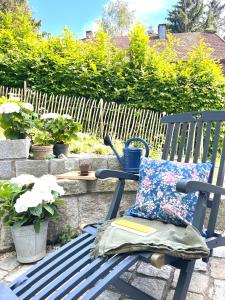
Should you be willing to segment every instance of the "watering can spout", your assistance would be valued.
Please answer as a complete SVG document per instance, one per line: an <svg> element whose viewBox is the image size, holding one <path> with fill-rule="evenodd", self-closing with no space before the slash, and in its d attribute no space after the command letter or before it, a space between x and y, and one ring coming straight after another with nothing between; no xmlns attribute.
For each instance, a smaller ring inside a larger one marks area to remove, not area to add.
<svg viewBox="0 0 225 300"><path fill-rule="evenodd" d="M116 150L112 144L112 142L111 137L107 134L104 138L104 143L106 146L110 146L110 147L116 156L118 160L122 167L124 166L123 158L119 156L118 152Z"/></svg>

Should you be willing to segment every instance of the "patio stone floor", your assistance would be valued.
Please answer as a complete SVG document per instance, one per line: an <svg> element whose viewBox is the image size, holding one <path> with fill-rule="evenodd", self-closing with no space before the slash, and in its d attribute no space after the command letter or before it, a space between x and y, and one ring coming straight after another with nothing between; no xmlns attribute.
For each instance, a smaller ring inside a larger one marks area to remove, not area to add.
<svg viewBox="0 0 225 300"><path fill-rule="evenodd" d="M188 293L187 300L225 300L225 247L220 247L216 249L215 248L213 256L209 261L208 265L200 260L196 261L195 269ZM133 266L127 272L122 275L125 280L152 296L159 300L172 300L174 290L179 273L179 271L169 266L165 266L161 269L157 269L148 264L142 262L138 262ZM9 283L11 282L31 267L31 265L21 264L17 262L15 252L11 252L0 255L0 280ZM121 294L112 287L100 295L97 299L100 300L124 300L131 299L126 296ZM48 253L53 251L58 247L48 247Z"/></svg>

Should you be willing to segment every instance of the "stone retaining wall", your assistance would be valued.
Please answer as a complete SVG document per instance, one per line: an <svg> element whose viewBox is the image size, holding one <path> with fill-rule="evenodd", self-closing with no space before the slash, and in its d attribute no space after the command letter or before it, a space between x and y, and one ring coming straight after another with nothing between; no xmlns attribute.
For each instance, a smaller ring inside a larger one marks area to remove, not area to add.
<svg viewBox="0 0 225 300"><path fill-rule="evenodd" d="M59 180L59 184L63 186L66 192L64 197L65 204L60 209L60 218L56 221L49 223L49 234L48 239L53 242L60 232L65 229L67 224L71 224L75 229L85 224L92 223L104 220L110 204L116 184L116 181L112 179L107 179L103 180L90 181L80 180ZM44 174L51 174L55 175L67 172L73 170L78 170L81 163L90 163L92 171L100 168L119 169L120 167L115 156L102 156L78 155L65 159L41 160L30 160L25 158L23 150L16 152L15 146L9 157L3 160L0 154L0 179L6 179L23 174L31 174L38 177ZM121 205L121 210L124 210L132 204L136 194L137 184L131 181L127 181ZM11 234L8 228L4 227L0 221L0 252L5 251L12 247L12 243ZM224 218L225 208L225 201L222 201L220 212L218 217L217 228L221 230L225 230L225 222ZM0 147L1 150L1 142Z"/></svg>
<svg viewBox="0 0 225 300"><path fill-rule="evenodd" d="M75 229L85 224L92 223L104 220L110 204L116 184L116 180L112 179L107 179L103 180L90 181L82 180L58 180L59 184L65 189L65 196L63 197L65 204L59 208L60 212L60 218L56 221L49 223L49 233L48 237L49 241L53 241L57 238L58 234L64 230L67 224L71 224ZM120 169L117 159L113 156L103 156L78 155L65 159L41 160L33 160L13 157L13 158L5 160L0 160L0 179L6 179L23 174L30 174L38 177L44 174L51 174L55 175L67 172L73 170L78 170L80 164L87 163L91 165L91 169L94 170L101 168ZM124 210L130 206L134 200L137 186L137 184L129 180L126 185L121 205L121 210ZM0 253L9 250L13 245L10 230L0 223Z"/></svg>

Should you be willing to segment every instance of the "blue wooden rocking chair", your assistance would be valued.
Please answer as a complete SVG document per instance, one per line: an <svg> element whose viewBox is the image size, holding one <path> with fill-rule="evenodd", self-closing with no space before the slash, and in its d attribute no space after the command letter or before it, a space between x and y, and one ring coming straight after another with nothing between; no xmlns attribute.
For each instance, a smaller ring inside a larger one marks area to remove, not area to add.
<svg viewBox="0 0 225 300"><path fill-rule="evenodd" d="M138 260L149 262L155 254L150 252L118 255L107 259L99 258L92 260L90 256L90 250L94 242L96 230L101 224L95 224L86 227L81 235L38 263L27 272L8 286L2 285L0 292L0 300L19 299L24 300L33 299L37 300L46 299L52 300L61 299L94 299L104 291L109 285L113 285L119 290L134 299L143 300L155 299L125 282L120 276L124 272ZM207 207L211 210L208 221L206 242L212 254L213 248L225 245L225 238L214 232L221 199L221 195L225 195L225 189L222 188L225 168L225 147L224 130L225 112L219 111L206 111L195 113L185 113L163 117L161 122L168 125L162 159L167 159L180 161L184 158L185 162L194 161L192 162L211 160L214 164L218 158L218 154L220 150L220 160L218 173L214 172L209 183L202 183L194 181L177 182L177 190L183 193L188 193L194 191L199 191L199 198L193 223L200 231L203 227ZM189 261L165 255L164 263L169 264L181 270L174 296L175 300L185 300L195 263L195 259ZM126 179L133 180L138 180L138 175L129 174L121 171L109 170L97 170L96 177L103 179L111 177L118 178L118 182L106 220L116 217L120 203ZM210 183L216 181L216 186Z"/></svg>

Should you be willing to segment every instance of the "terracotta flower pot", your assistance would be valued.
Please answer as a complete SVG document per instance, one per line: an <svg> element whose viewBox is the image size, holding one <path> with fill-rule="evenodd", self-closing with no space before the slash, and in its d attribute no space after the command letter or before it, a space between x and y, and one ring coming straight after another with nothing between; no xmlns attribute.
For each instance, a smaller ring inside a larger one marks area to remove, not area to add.
<svg viewBox="0 0 225 300"><path fill-rule="evenodd" d="M35 160L43 160L47 158L48 156L53 155L53 145L49 145L45 146L41 145L32 145L32 146L31 150L32 148L33 158Z"/></svg>

